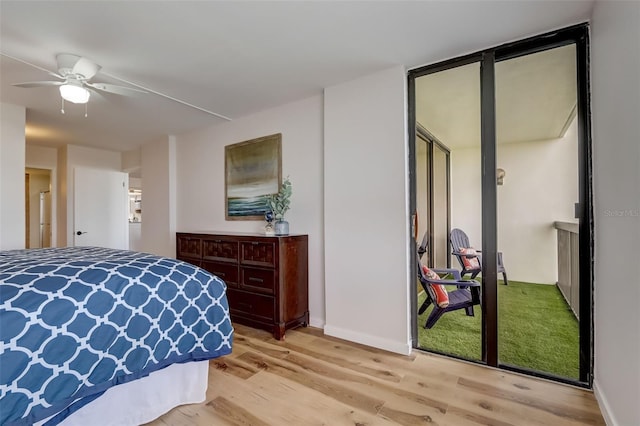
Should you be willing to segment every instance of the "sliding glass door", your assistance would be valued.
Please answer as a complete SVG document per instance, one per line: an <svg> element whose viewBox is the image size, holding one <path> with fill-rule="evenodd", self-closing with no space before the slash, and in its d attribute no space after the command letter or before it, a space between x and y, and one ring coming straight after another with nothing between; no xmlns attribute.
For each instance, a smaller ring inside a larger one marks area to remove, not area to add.
<svg viewBox="0 0 640 426"><path fill-rule="evenodd" d="M427 250L422 259L423 264L439 273L442 278L451 278L443 268L459 267L457 259L451 255L449 236L452 228L464 228L480 245L481 239L480 121L480 62L473 61L459 66L435 69L415 79L416 126L416 194L418 221L418 242L427 234ZM465 359L478 361L482 359L482 312L479 306L469 311L464 309L448 312L435 321L438 311L432 303L427 309L419 309L428 298L428 290L419 285L416 347ZM457 289L453 286L448 288L452 300ZM427 212L424 221L422 215L423 210Z"/></svg>
<svg viewBox="0 0 640 426"><path fill-rule="evenodd" d="M415 299L414 347L585 386L591 386L592 356L592 270L592 210L590 180L590 145L588 95L587 25L581 25L483 51L476 54L409 71L409 123L417 129L410 144L413 168L411 178L412 206L418 213L424 205L429 206L426 220L432 232L430 252L422 258L425 265L435 268L453 267L464 272L471 255L461 256L443 235L445 216L447 233L453 231L468 253L477 253L477 270L462 277L475 280L481 287L481 303L470 312L464 309L446 312L428 328L426 320L435 308L420 309L428 291ZM430 166L419 166L418 153L422 148ZM425 184L415 182L422 174Z"/></svg>
<svg viewBox="0 0 640 426"><path fill-rule="evenodd" d="M576 43L570 44L497 61L495 65L496 120L496 158L500 177L497 183L497 224L498 250L503 254L503 264L509 278L508 284L499 280L498 299L498 353L500 363L514 367L538 371L578 381L580 377L579 337L579 225L575 209L579 199L579 159L577 123Z"/></svg>

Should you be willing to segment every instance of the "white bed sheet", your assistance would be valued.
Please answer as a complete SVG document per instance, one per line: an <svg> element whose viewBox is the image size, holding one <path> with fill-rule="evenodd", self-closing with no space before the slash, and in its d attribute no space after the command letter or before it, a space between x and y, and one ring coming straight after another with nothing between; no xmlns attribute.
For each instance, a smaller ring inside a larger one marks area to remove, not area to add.
<svg viewBox="0 0 640 426"><path fill-rule="evenodd" d="M151 421L179 405L204 402L208 383L209 361L200 361L173 365L152 373L146 377L110 388L100 397L83 407L63 421L60 425L67 426L130 426L143 424ZM37 425L44 424L40 421Z"/></svg>

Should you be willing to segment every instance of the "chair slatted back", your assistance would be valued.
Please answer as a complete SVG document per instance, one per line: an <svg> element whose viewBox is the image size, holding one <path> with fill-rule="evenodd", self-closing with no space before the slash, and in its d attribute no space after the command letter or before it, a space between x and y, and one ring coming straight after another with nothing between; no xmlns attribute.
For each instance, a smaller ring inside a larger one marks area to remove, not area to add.
<svg viewBox="0 0 640 426"><path fill-rule="evenodd" d="M450 236L450 240L452 247L455 251L459 252L461 248L469 248L470 246L469 239L466 233L460 229L454 228L451 232Z"/></svg>

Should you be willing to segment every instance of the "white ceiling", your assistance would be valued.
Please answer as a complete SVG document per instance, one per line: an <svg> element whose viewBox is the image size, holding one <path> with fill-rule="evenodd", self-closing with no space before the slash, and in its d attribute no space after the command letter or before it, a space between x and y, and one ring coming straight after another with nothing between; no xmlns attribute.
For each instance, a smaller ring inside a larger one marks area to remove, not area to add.
<svg viewBox="0 0 640 426"><path fill-rule="evenodd" d="M268 1L127 1L2 1L0 5L0 51L55 72L56 53L72 53L94 60L109 74L131 81L233 119L321 92L323 88L398 64L412 68L590 19L593 0L433 1L272 2ZM84 107L66 104L64 116L60 112L60 97L55 87L26 89L14 87L12 83L49 79L48 74L0 55L0 101L25 106L27 110L27 143L53 146L69 143L126 151L166 134L178 134L222 122L219 118L152 94L128 98L110 95L92 96L88 106L88 117L84 119ZM91 81L122 84L100 73Z"/></svg>
<svg viewBox="0 0 640 426"><path fill-rule="evenodd" d="M496 110L496 126L497 142L501 144L555 139L563 136L568 126L575 116L577 96L576 50L573 44L495 63ZM481 129L480 124L480 63L474 63L416 78L416 117L418 122L449 149L480 146Z"/></svg>

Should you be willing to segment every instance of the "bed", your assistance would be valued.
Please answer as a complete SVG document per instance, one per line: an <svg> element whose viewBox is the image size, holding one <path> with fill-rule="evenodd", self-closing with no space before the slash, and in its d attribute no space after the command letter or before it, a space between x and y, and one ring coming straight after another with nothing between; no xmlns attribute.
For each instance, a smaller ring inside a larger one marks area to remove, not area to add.
<svg viewBox="0 0 640 426"><path fill-rule="evenodd" d="M138 424L151 420L179 404L203 401L207 385L208 360L231 353L233 330L230 320L225 283L216 276L185 262L144 253L95 247L68 247L62 248L0 251L0 425L61 424Z"/></svg>

